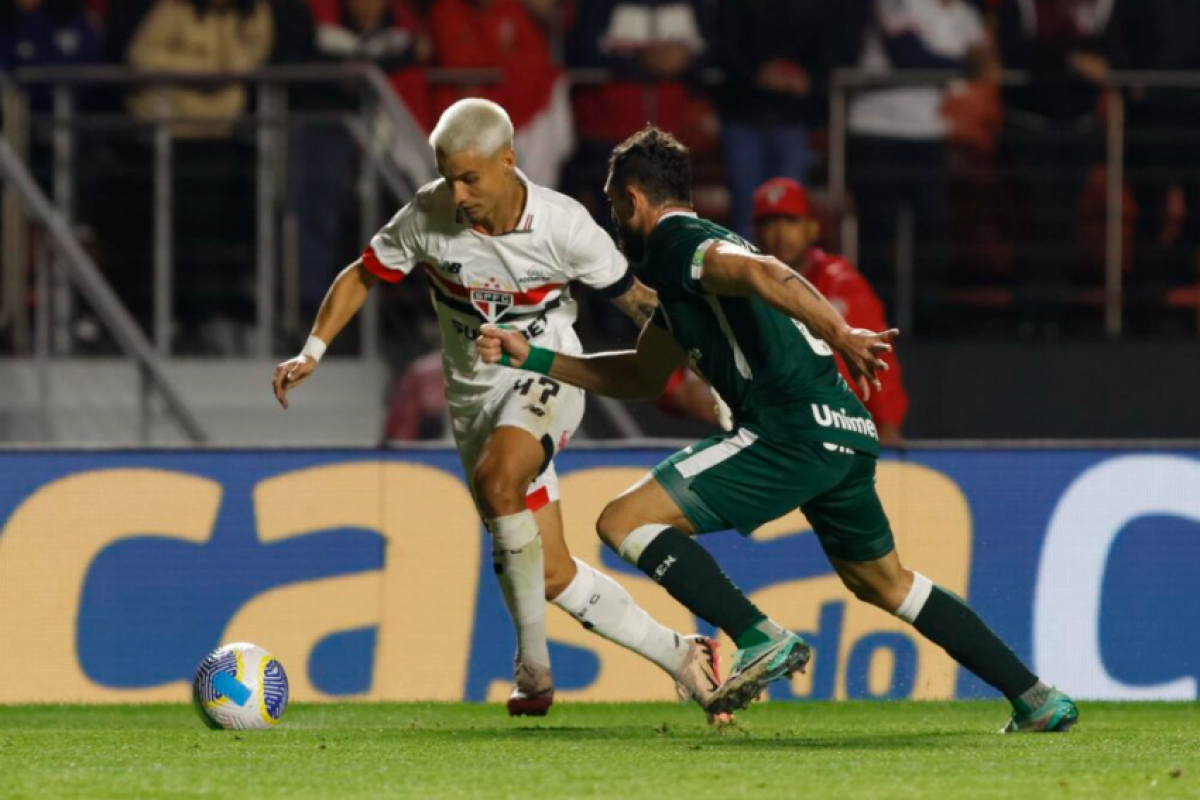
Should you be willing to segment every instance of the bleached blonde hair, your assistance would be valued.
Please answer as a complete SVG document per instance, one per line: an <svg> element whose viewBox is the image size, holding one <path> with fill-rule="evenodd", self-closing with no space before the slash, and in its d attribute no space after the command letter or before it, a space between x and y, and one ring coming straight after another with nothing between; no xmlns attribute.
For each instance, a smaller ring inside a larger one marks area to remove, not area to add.
<svg viewBox="0 0 1200 800"><path fill-rule="evenodd" d="M512 147L514 128L508 114L500 105L484 99L471 98L458 101L444 111L428 139L435 152L450 155L470 151L487 156L493 155L505 147Z"/></svg>

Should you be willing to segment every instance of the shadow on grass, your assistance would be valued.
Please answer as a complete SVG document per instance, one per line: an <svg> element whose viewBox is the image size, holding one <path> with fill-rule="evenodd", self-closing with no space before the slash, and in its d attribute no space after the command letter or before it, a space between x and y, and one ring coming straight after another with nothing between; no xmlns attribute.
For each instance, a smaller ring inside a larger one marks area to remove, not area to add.
<svg viewBox="0 0 1200 800"><path fill-rule="evenodd" d="M626 743L641 741L684 746L702 750L729 749L788 750L896 751L942 748L958 743L968 744L984 734L976 732L951 731L909 732L841 736L762 733L739 730L718 733L704 729L664 729L642 726L600 727L547 726L509 729L484 728L474 729L418 729L411 731L423 738L433 738L448 742L491 742L526 743L543 740L547 743L557 742L618 741Z"/></svg>
<svg viewBox="0 0 1200 800"><path fill-rule="evenodd" d="M727 734L696 741L702 749L731 749L752 748L758 750L795 750L890 751L921 750L946 747L957 742L966 743L979 738L981 734L973 732L949 731L913 732L889 734L848 735L836 737L763 734Z"/></svg>

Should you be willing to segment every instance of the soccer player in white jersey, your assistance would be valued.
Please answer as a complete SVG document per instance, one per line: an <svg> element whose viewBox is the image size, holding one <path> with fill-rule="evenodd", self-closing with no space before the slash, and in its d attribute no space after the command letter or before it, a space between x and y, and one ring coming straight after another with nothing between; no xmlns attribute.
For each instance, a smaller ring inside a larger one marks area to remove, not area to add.
<svg viewBox="0 0 1200 800"><path fill-rule="evenodd" d="M510 715L545 715L554 698L545 628L545 599L550 600L594 632L648 658L673 676L685 692L703 706L720 683L714 642L706 637L679 635L653 620L618 583L570 555L565 544L553 458L567 443L582 419L585 394L573 386L505 367L482 364L475 349L480 327L488 322L512 326L542 347L570 353L583 352L574 330L576 308L567 284L577 280L609 297L641 328L655 309L656 295L636 281L611 238L578 202L532 183L518 170L512 145L513 127L505 111L494 103L470 98L454 104L441 117L430 138L442 178L426 186L375 235L363 255L336 278L319 311L309 339L301 354L276 366L273 384L278 401L287 408L287 392L313 374L328 344L356 314L377 282L398 283L419 266L425 273L442 332L446 386L454 436L477 507L491 534L495 572L517 631L515 686L507 705Z"/></svg>

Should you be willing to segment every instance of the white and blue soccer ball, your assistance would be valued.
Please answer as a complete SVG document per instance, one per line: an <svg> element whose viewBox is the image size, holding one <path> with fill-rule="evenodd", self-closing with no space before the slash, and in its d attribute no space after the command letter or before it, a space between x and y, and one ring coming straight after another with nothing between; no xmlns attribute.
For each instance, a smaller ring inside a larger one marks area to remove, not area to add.
<svg viewBox="0 0 1200 800"><path fill-rule="evenodd" d="M193 701L203 719L210 727L241 730L270 728L279 724L287 708L289 693L288 679L282 664L263 648L249 643L231 643L223 646L209 654L198 666L193 683Z"/></svg>

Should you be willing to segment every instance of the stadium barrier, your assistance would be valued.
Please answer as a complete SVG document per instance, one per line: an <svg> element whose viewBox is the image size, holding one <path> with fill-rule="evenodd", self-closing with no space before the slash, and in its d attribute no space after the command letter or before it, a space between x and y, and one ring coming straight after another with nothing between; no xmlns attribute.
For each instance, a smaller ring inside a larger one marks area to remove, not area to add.
<svg viewBox="0 0 1200 800"><path fill-rule="evenodd" d="M0 702L65 701L108 702L184 700L191 672L207 651L224 641L249 640L271 649L286 664L297 700L497 700L507 694L514 638L492 576L485 533L475 514L454 452L438 451L0 452ZM967 598L1042 676L1083 698L1196 699L1200 657L1200 598L1191 586L1200 558L1200 449L975 449L914 449L883 460L878 483L906 563ZM833 575L803 517L796 513L743 539L729 532L703 539L738 583L774 617L804 633L817 648L809 674L772 688L772 700L818 698L948 699L991 696L990 690L899 621L853 600ZM559 459L567 536L576 555L613 572L651 614L680 631L704 630L659 587L606 552L592 532L600 509L669 451L649 448L571 451ZM548 616L557 685L563 701L673 698L671 682L654 667L589 633L555 609Z"/></svg>

